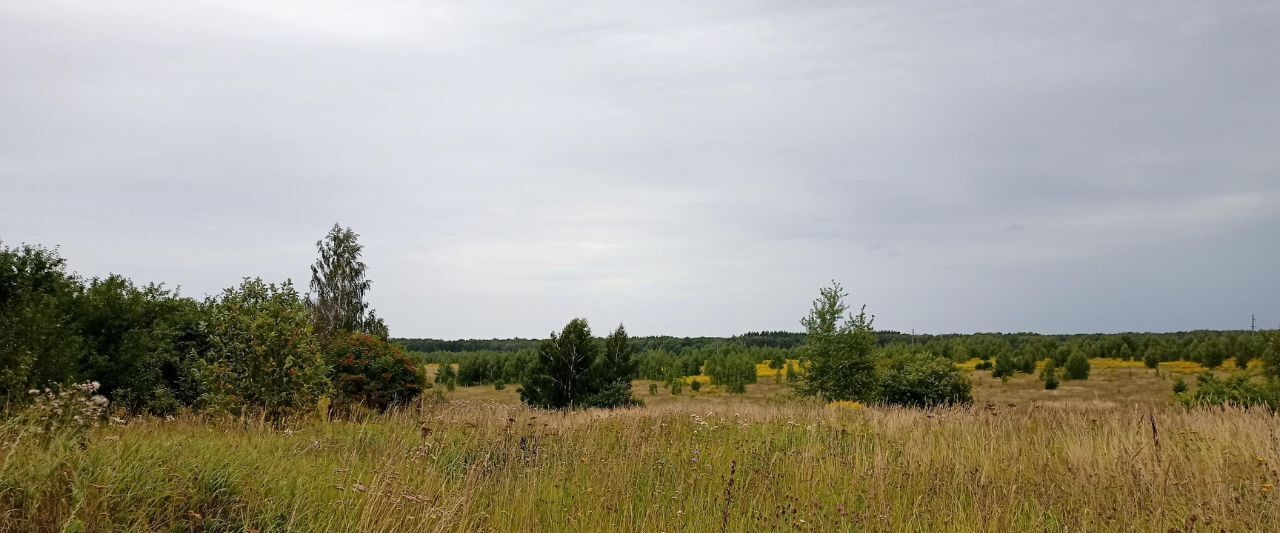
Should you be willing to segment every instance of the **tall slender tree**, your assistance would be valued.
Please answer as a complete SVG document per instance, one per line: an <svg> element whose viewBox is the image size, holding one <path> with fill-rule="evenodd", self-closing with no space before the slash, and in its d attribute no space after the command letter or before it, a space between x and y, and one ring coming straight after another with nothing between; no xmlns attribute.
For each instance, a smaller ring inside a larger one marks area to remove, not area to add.
<svg viewBox="0 0 1280 533"><path fill-rule="evenodd" d="M369 307L364 298L372 284L366 275L367 266L360 258L363 247L358 241L358 234L335 223L325 238L316 243L319 256L311 268L311 276L309 302L314 316L316 333L326 340L340 333L363 332L385 339L388 335L386 326Z"/></svg>

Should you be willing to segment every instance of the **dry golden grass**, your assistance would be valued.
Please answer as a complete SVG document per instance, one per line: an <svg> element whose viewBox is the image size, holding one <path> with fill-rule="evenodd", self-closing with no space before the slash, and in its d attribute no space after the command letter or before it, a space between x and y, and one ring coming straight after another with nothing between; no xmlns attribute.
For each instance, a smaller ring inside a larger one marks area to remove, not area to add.
<svg viewBox="0 0 1280 533"><path fill-rule="evenodd" d="M176 420L141 419L97 429L84 440L62 437L46 446L17 426L0 426L0 531L786 531L1280 531L1280 422L1269 412L1234 409L1184 409L1171 403L1172 371L1103 363L1087 381L1067 381L1051 392L1031 375L993 380L988 372L973 372L975 403L972 407L926 410L877 407L851 403L820 405L796 399L786 384L765 378L738 396L708 385L698 392L648 394L648 381L634 383L645 408L565 413L532 410L518 404L517 386L435 389L415 407L361 421L297 420L285 429L255 422L183 416Z"/></svg>
<svg viewBox="0 0 1280 533"><path fill-rule="evenodd" d="M1272 488L1280 477L1280 438L1274 416L1258 411L1074 405L984 406L927 411L889 408L832 408L800 403L770 405L733 398L710 409L693 401L631 410L553 413L497 403L458 401L427 402L416 408L366 422L305 423L288 429L186 418L171 422L144 420L96 431L85 447L56 445L51 450L5 435L0 476L1 531L235 530L364 531L1179 531L1191 530L1270 531L1280 530L1280 501Z"/></svg>

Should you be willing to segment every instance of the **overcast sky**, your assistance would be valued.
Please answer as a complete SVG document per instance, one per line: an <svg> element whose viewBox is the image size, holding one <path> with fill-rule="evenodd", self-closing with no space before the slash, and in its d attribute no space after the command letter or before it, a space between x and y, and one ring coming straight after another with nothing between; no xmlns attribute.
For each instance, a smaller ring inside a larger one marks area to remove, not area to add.
<svg viewBox="0 0 1280 533"><path fill-rule="evenodd" d="M796 330L818 288L835 278L888 329L940 332L1006 331L1091 332L1247 328L1251 312L1265 328L1280 325L1280 2L1033 2L603 1L118 1L0 0L0 240L55 245L84 276L120 273L139 281L162 281L198 298L251 276L307 284L316 242L336 220L360 233L373 285L370 301L398 337L542 337L574 316L588 317L599 333L622 321L633 334L726 335L761 329Z"/></svg>

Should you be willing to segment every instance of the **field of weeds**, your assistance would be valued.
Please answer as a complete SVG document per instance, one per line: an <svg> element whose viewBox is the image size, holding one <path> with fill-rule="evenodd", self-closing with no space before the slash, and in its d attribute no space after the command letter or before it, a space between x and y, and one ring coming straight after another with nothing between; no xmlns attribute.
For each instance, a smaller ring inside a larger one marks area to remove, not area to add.
<svg viewBox="0 0 1280 533"><path fill-rule="evenodd" d="M728 401L708 411L694 402L625 410L554 413L489 402L427 400L411 409L361 422L306 420L281 428L255 422L191 418L139 419L47 441L9 427L0 439L0 530L7 531L891 531L1107 531L1280 531L1280 500L1273 489L1280 477L1280 430L1274 416L1257 410L1186 410L1176 407L986 406L931 410Z"/></svg>

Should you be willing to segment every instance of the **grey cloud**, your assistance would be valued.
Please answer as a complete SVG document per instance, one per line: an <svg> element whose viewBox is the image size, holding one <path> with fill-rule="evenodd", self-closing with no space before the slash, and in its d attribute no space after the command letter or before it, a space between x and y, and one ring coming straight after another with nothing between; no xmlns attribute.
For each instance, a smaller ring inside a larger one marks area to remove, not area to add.
<svg viewBox="0 0 1280 533"><path fill-rule="evenodd" d="M1237 327L1252 312L1264 323L1280 322L1280 137L1280 9L1272 2L901 3L897 2L521 2L236 2L192 4L137 0L107 4L20 1L0 16L0 239L61 244L73 267L93 276L111 271L183 285L188 294L212 293L246 275L303 280L314 242L335 219L362 233L374 282L373 303L399 336L541 336L574 315L605 324L625 321L633 333L728 334L754 329L794 329L819 285L840 278L884 327L939 332L985 330L1092 331Z"/></svg>

